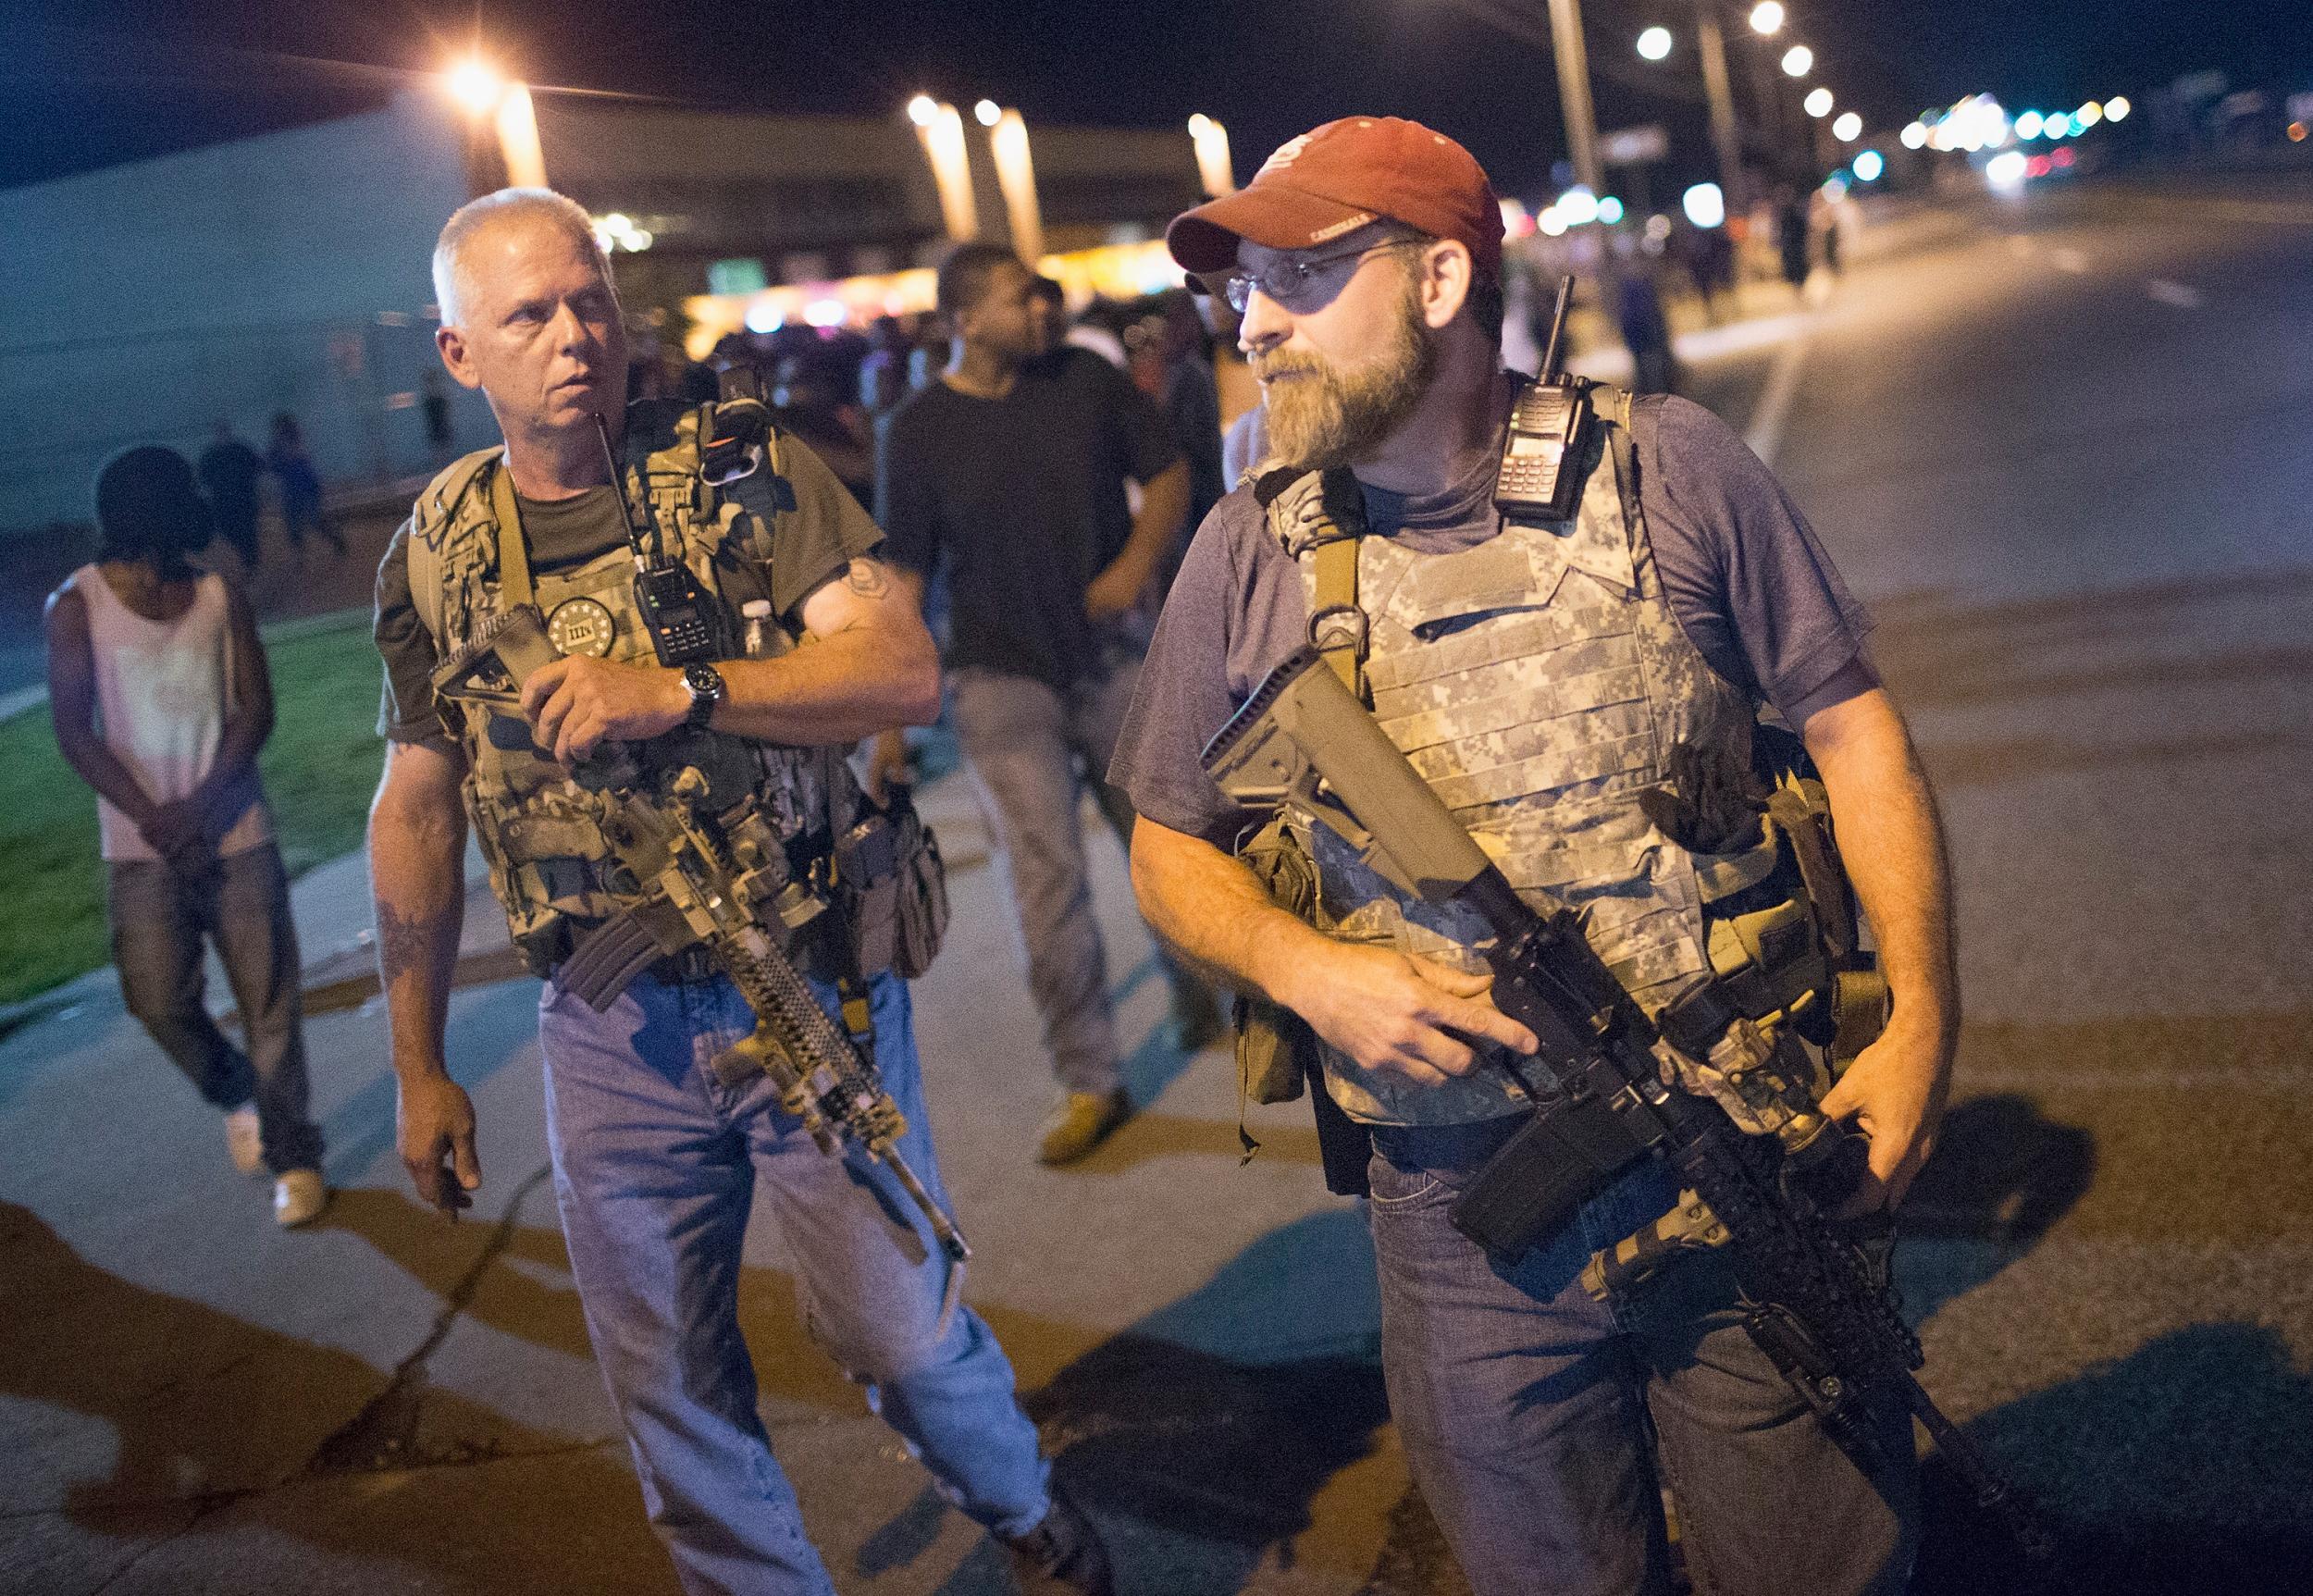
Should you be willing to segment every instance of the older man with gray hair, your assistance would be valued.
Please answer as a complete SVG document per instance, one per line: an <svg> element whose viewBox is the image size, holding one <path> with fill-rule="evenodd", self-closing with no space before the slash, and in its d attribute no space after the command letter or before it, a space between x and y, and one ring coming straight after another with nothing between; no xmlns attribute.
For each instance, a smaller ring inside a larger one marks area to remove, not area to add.
<svg viewBox="0 0 2313 1596"><path fill-rule="evenodd" d="M620 745L654 782L677 771L708 786L699 809L723 816L748 805L773 825L796 882L824 881L832 843L871 817L831 749L937 711L938 666L920 616L877 557L883 536L819 459L756 420L763 455L724 461L714 413L626 405L626 345L608 264L580 207L545 190L506 190L474 202L449 219L434 257L444 366L490 402L505 443L452 464L424 492L379 570L376 632L387 671L381 725L390 751L370 828L379 949L400 1088L399 1149L421 1196L452 1215L482 1182L472 1103L446 1069L445 1010L463 910L462 861L470 817L517 943L545 981L539 1013L550 1146L569 1256L599 1363L629 1437L647 1506L687 1591L825 1596L833 1590L757 1413L757 1380L736 1312L744 1231L760 1187L785 1232L810 1332L857 1379L951 1501L1005 1541L1030 1592L1107 1592L1107 1557L1085 1518L1055 1496L1004 1354L979 1316L953 1305L954 1267L884 1159L822 1154L768 1077L716 1068L758 1021L725 971L698 945L657 960L611 994L566 971L577 946L626 906L609 811L572 777L580 762ZM872 1058L908 1126L897 1146L935 1206L945 1206L924 1110L906 984L889 959L872 969L836 907L796 931L785 952L818 1003ZM647 514L697 591L686 618L708 637L736 637L741 609L763 601L781 634L769 650L663 664L664 608L642 595L612 451L650 487ZM437 699L436 664L521 604L534 604L560 657L527 674L515 709Z"/></svg>

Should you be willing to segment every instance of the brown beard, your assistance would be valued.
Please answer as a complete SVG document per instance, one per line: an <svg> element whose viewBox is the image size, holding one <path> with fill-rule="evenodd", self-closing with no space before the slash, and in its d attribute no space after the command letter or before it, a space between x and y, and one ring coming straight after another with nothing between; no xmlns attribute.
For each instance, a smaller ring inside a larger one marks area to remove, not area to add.
<svg viewBox="0 0 2313 1596"><path fill-rule="evenodd" d="M1386 344L1374 357L1347 371L1314 354L1279 351L1252 360L1254 374L1264 380L1281 373L1303 374L1265 389L1268 452L1275 463L1305 470L1331 469L1367 454L1416 412L1434 375L1436 353L1422 315L1417 284L1408 272Z"/></svg>

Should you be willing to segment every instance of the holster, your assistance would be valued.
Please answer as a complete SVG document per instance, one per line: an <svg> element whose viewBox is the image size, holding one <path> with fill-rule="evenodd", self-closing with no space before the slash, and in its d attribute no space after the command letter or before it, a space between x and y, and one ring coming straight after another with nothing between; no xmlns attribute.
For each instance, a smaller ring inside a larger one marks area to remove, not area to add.
<svg viewBox="0 0 2313 1596"><path fill-rule="evenodd" d="M1325 1080L1322 1051L1313 1029L1297 1014L1263 997L1240 992L1231 996L1241 1089L1240 1135L1249 1157L1255 1144L1243 1126L1243 1105L1247 1101L1268 1104L1296 1100L1308 1089L1314 1111L1324 1179L1329 1191L1340 1196L1367 1196L1371 1137L1366 1127L1352 1119L1332 1100ZM1266 824L1241 847L1238 855L1278 906L1307 922L1315 919L1318 886L1313 860L1280 815Z"/></svg>
<svg viewBox="0 0 2313 1596"><path fill-rule="evenodd" d="M869 811L835 841L833 862L839 904L849 930L855 971L864 980L892 970L911 981L927 971L941 945L949 915L943 864L934 832L924 824L905 792L898 792L884 810Z"/></svg>
<svg viewBox="0 0 2313 1596"><path fill-rule="evenodd" d="M1241 991L1233 995L1232 1004L1242 1100L1268 1104L1293 1101L1303 1095L1305 1079L1322 1078L1321 1056L1314 1032L1298 1015L1268 999ZM1313 920L1317 905L1317 880L1314 863L1280 816L1268 823L1242 846L1238 855L1277 906L1306 922Z"/></svg>

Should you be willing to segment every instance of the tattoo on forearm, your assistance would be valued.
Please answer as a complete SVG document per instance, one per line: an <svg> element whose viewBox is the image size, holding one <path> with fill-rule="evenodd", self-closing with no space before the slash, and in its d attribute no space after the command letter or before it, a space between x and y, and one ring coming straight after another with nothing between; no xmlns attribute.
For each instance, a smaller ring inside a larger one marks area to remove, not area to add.
<svg viewBox="0 0 2313 1596"><path fill-rule="evenodd" d="M848 587L863 598L880 599L889 591L890 582L880 565L872 561L855 558L849 562L846 580Z"/></svg>
<svg viewBox="0 0 2313 1596"><path fill-rule="evenodd" d="M436 938L435 918L403 914L383 901L377 903L377 947L382 988L390 989L402 974L411 970L426 970L431 959Z"/></svg>

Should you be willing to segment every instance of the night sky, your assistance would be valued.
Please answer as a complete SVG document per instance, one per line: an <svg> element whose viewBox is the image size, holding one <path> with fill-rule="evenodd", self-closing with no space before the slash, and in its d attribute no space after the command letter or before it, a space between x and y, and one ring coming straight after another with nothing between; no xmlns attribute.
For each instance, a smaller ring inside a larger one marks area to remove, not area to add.
<svg viewBox="0 0 2313 1596"><path fill-rule="evenodd" d="M10 0L0 34L0 187L363 108L476 33L532 83L758 109L892 116L919 89L967 105L984 93L1038 121L1168 126L1201 110L1229 125L1241 180L1270 148L1297 130L1353 110L1413 116L1466 142L1507 192L1541 193L1564 148L1541 0L934 0L931 3L789 5L732 0L500 0L445 6L431 0L115 0L108 5ZM1787 33L1817 50L1818 77L1881 130L1976 90L1992 90L2012 107L2143 93L2184 71L2216 67L2244 87L2313 89L2313 5L2173 0L1788 0ZM1661 120L1671 128L1680 164L1701 170L1708 156L1688 0L1587 0L1583 8L1602 128ZM1680 32L1679 49L1661 66L1639 62L1630 47L1639 28L1659 21ZM1733 53L1751 43L1738 19L1728 32Z"/></svg>

